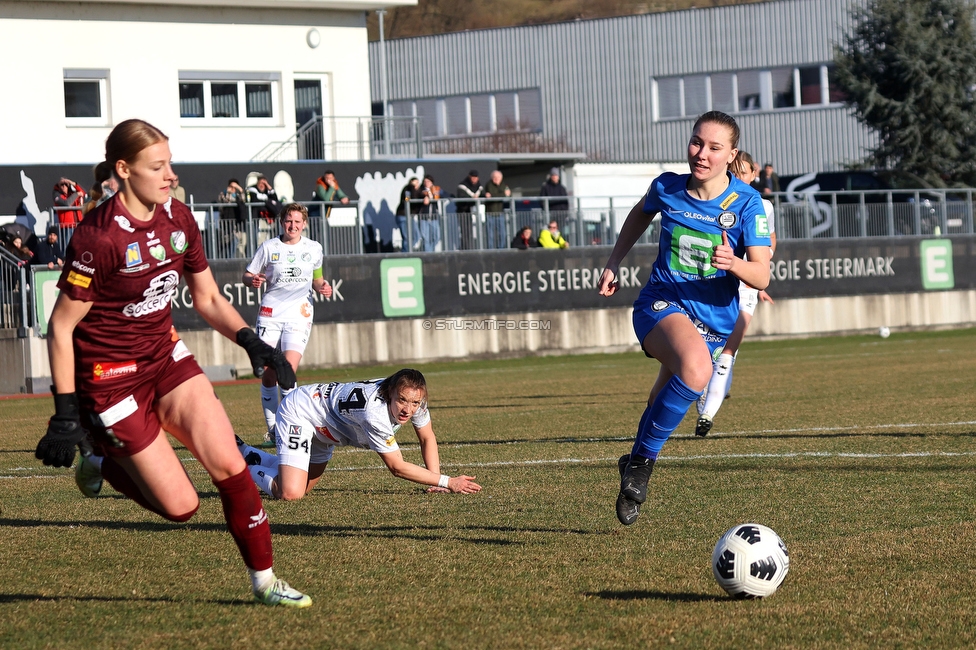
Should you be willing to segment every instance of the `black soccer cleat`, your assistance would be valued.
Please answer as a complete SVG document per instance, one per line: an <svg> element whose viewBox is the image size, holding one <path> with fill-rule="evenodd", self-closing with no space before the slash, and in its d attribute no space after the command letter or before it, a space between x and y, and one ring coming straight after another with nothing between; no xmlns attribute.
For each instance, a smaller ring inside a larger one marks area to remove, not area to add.
<svg viewBox="0 0 976 650"><path fill-rule="evenodd" d="M713 421L709 418L703 415L698 419L695 431L695 435L699 437L704 437L708 434L712 427Z"/></svg>
<svg viewBox="0 0 976 650"><path fill-rule="evenodd" d="M645 503L647 496L647 484L653 468L654 460L639 456L633 457L626 455L618 459L618 466L621 476L621 486L616 503L616 513L619 521L624 525L632 525L638 518L641 504Z"/></svg>

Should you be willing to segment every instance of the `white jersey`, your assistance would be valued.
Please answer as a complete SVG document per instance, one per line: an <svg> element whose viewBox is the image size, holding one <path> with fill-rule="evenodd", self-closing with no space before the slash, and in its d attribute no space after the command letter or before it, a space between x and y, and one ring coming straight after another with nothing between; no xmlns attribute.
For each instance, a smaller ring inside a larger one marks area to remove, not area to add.
<svg viewBox="0 0 976 650"><path fill-rule="evenodd" d="M298 387L283 399L277 413L277 421L289 428L281 434L287 437L290 427L310 423L314 429L314 437L325 445L348 446L373 450L379 453L389 453L399 449L395 436L401 426L391 414L387 403L381 400L379 394L382 378L369 381L344 383L312 384ZM415 412L411 422L416 429L430 423L430 415L425 405Z"/></svg>
<svg viewBox="0 0 976 650"><path fill-rule="evenodd" d="M283 320L303 320L311 318L312 312L309 298L314 272L321 268L324 256L321 244L303 236L296 244L284 244L279 237L270 238L261 244L247 267L247 271L253 274L264 273L268 282L261 301L259 317Z"/></svg>
<svg viewBox="0 0 976 650"><path fill-rule="evenodd" d="M774 210L772 202L766 199L761 199L765 211L767 222L767 229L769 234L771 235L775 233L774 218Z"/></svg>

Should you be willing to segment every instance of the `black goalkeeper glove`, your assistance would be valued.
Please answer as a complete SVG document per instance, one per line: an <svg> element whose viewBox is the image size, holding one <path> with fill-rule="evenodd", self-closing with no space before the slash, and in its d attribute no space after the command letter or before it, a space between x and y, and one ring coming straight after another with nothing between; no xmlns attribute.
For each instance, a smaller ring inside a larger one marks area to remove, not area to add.
<svg viewBox="0 0 976 650"><path fill-rule="evenodd" d="M35 456L46 465L57 467L70 467L74 462L76 446L85 439L87 433L81 428L78 400L75 393L55 394L54 397L56 414L50 418L47 432L41 439L36 447Z"/></svg>
<svg viewBox="0 0 976 650"><path fill-rule="evenodd" d="M266 367L270 367L276 372L278 385L282 388L287 390L295 387L297 383L295 372L285 357L282 351L273 348L259 338L255 332L246 326L236 333L236 341L248 354L255 377L261 377Z"/></svg>

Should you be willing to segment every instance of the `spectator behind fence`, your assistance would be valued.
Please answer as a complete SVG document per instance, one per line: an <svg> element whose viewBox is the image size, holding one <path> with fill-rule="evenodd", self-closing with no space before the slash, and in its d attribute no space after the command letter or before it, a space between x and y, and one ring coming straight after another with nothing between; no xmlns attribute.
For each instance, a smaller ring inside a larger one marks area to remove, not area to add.
<svg viewBox="0 0 976 650"><path fill-rule="evenodd" d="M118 190L118 183L112 172L111 166L104 162L97 164L93 170L94 181L89 194L89 200L84 206L83 213L86 214L93 209L113 196Z"/></svg>
<svg viewBox="0 0 976 650"><path fill-rule="evenodd" d="M228 257L242 258L246 257L247 244L246 193L238 180L233 178L228 181L226 189L218 195L217 202L229 204L228 207L221 208L220 217L221 223L220 230L222 243L225 245Z"/></svg>
<svg viewBox="0 0 976 650"><path fill-rule="evenodd" d="M180 185L178 176L174 174L173 178L170 182L170 188L169 193L170 197L175 199L183 203L186 203L186 196L185 189Z"/></svg>
<svg viewBox="0 0 976 650"><path fill-rule="evenodd" d="M487 240L487 248L504 248L506 239L505 214L505 204L502 200L485 201ZM503 175L500 170L496 170L491 173L489 182L484 188L484 196L498 199L511 196L511 191L509 187L503 180Z"/></svg>
<svg viewBox="0 0 976 650"><path fill-rule="evenodd" d="M466 178L459 183L457 190L456 210L460 236L460 249L470 249L474 247L473 236L473 221L472 212L476 212L476 203L474 199L484 196L484 188L479 182L478 170L472 169Z"/></svg>
<svg viewBox="0 0 976 650"><path fill-rule="evenodd" d="M419 224L416 215L420 208L420 204L412 204L408 202L424 199L419 179L412 176L400 192L400 200L396 212L396 223L401 235L402 242L401 251L406 253L420 244ZM413 238L412 246L408 242L407 213L409 208Z"/></svg>
<svg viewBox="0 0 976 650"><path fill-rule="evenodd" d="M59 268L63 266L64 253L61 245L59 241L59 228L55 225L50 225L47 230L46 237L41 240L37 240L35 244L34 253L32 264L45 265L50 269Z"/></svg>
<svg viewBox="0 0 976 650"><path fill-rule="evenodd" d="M257 245L259 245L274 235L273 229L276 225L277 216L280 212L282 207L275 190L265 175L259 175L254 186L247 187L248 203L259 203L264 204L258 209L256 218L258 225Z"/></svg>
<svg viewBox="0 0 976 650"><path fill-rule="evenodd" d="M515 236L512 240L510 246L511 248L525 250L532 248L539 247L538 243L532 235L532 230L531 226L524 226Z"/></svg>
<svg viewBox="0 0 976 650"><path fill-rule="evenodd" d="M18 265L23 266L31 261L33 254L23 243L22 238L18 235L13 235L6 233L3 239L4 248L18 259Z"/></svg>
<svg viewBox="0 0 976 650"><path fill-rule="evenodd" d="M560 182L560 169L556 167L551 168L549 177L540 189L539 195L542 197L568 197L568 192L564 185ZM564 199L561 200L550 198L548 204L550 212L559 212L566 213L569 209L569 201Z"/></svg>
<svg viewBox="0 0 976 650"><path fill-rule="evenodd" d="M82 186L69 179L62 177L55 185L53 191L53 203L56 208L78 208L74 210L55 210L58 223L64 226L75 227L82 219L82 209L88 196Z"/></svg>
<svg viewBox="0 0 976 650"><path fill-rule="evenodd" d="M780 189L779 178L775 171L772 162L766 162L760 175L758 180L759 190L764 198L770 199L773 193L779 193Z"/></svg>
<svg viewBox="0 0 976 650"><path fill-rule="evenodd" d="M433 177L429 174L424 176L420 190L424 201L419 210L420 218L420 233L423 244L423 251L428 252L433 252L440 241L440 224L438 216L438 201L440 197L440 187L436 185Z"/></svg>
<svg viewBox="0 0 976 650"><path fill-rule="evenodd" d="M319 201L326 202L339 202L343 204L349 204L349 197L340 188L334 173L331 169L326 169L322 177L317 178L314 194ZM332 206L325 206L325 215L327 219L330 215Z"/></svg>
<svg viewBox="0 0 976 650"><path fill-rule="evenodd" d="M568 248L569 244L560 233L558 224L556 220L551 220L547 229L541 232L538 241L539 246L545 248Z"/></svg>

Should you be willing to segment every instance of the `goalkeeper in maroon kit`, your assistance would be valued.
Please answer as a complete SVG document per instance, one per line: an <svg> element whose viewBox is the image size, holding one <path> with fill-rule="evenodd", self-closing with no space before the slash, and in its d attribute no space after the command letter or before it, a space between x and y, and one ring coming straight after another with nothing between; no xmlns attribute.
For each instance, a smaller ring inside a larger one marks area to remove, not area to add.
<svg viewBox="0 0 976 650"><path fill-rule="evenodd" d="M171 434L200 461L218 490L228 527L250 572L255 599L265 604L298 607L311 605L311 599L274 576L270 528L260 496L237 449L231 424L203 371L172 326L170 301L183 276L197 311L215 329L245 348L257 376L273 367L283 388L295 386L295 373L282 355L260 340L220 292L206 260L199 230L187 206L169 197L169 185L174 176L167 136L142 120L128 120L115 127L106 141L106 158L95 171L110 171L119 182L119 193L87 214L69 243L58 299L49 322L48 343L56 411L35 453L47 465L70 467L78 444L83 452L76 468L76 481L85 496L97 497L104 481L143 507L171 521L185 522L199 509L199 495L164 433Z"/></svg>

